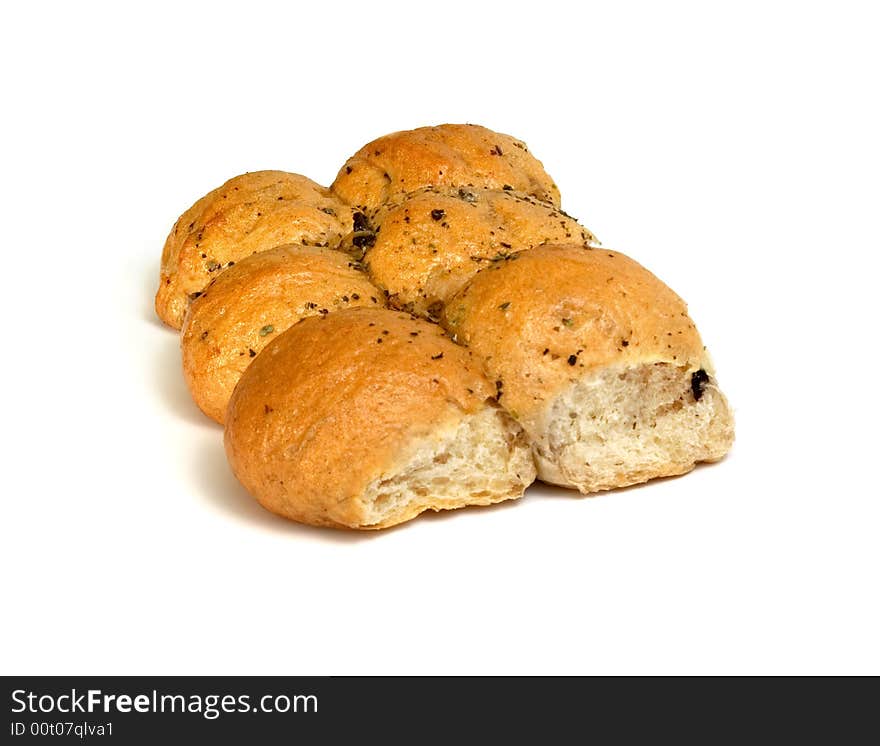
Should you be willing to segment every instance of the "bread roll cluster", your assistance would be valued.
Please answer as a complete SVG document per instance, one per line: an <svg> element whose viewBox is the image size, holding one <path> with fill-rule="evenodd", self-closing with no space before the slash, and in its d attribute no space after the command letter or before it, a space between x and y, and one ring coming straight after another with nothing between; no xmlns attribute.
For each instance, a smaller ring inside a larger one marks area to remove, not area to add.
<svg viewBox="0 0 880 746"><path fill-rule="evenodd" d="M720 459L733 444L733 414L717 384L711 362L683 301L645 268L623 254L603 248L592 233L560 208L560 191L522 141L475 125L444 125L394 133L367 144L344 164L329 190L297 174L269 171L239 175L195 203L174 225L163 251L156 310L165 323L180 329L184 376L194 399L205 414L225 426L225 449L234 474L265 508L298 522L338 528L380 529L406 521L421 513L517 499L536 477L587 494L687 472L698 462Z"/></svg>

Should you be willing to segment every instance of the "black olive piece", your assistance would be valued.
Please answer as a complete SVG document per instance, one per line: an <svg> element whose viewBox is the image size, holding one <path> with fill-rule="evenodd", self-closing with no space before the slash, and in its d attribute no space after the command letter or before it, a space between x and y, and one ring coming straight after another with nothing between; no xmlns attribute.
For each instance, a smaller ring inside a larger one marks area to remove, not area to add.
<svg viewBox="0 0 880 746"><path fill-rule="evenodd" d="M701 369L692 374L691 381L691 389L695 400L699 401L703 395L706 384L708 383L710 379L708 374L705 370Z"/></svg>

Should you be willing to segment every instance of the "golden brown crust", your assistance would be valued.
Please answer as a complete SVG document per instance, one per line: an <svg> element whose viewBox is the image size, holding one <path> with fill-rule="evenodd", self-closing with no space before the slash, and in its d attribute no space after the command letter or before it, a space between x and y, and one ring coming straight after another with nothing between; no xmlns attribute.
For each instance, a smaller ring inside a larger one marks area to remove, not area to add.
<svg viewBox="0 0 880 746"><path fill-rule="evenodd" d="M358 308L305 319L272 341L244 373L230 400L225 431L226 454L236 476L266 509L294 520L315 525L377 528L364 525L364 507L361 498L367 485L393 469L408 445L486 407L494 391L468 350L454 344L439 327L391 310Z"/></svg>
<svg viewBox="0 0 880 746"><path fill-rule="evenodd" d="M396 307L436 319L443 304L482 268L513 253L546 243L577 242L585 245L597 243L595 236L558 208L518 192L499 190L465 189L442 192L432 187L415 193L396 205L380 209L376 219L377 231L374 244L366 251L365 264L373 280L389 293L389 302Z"/></svg>
<svg viewBox="0 0 880 746"><path fill-rule="evenodd" d="M190 294L198 293L218 273L249 255L287 243L297 243L318 246L336 246L352 229L352 210L327 189L300 175L279 171L260 171L237 176L199 200L179 218L168 237L163 250L159 285L155 305L157 313L164 322L179 330L183 322Z"/></svg>
<svg viewBox="0 0 880 746"><path fill-rule="evenodd" d="M529 431L547 403L569 384L603 366L662 362L699 368L705 359L704 346L681 298L645 268L619 252L564 245L538 247L481 270L446 306L442 322L458 342L466 345L484 359L488 375L502 383L501 402Z"/></svg>
<svg viewBox="0 0 880 746"><path fill-rule="evenodd" d="M193 398L204 413L219 423L223 423L229 398L241 375L258 353L272 340L304 317L323 314L347 307L383 305L383 294L373 286L364 273L355 269L347 256L331 249L286 245L246 257L216 277L192 303L182 331L181 342L184 375Z"/></svg>
<svg viewBox="0 0 880 746"><path fill-rule="evenodd" d="M538 160L530 154L524 143L508 135L494 132L481 126L468 124L445 124L389 134L367 144L348 160L339 173L331 188L345 201L371 211L401 195L429 186L468 187L502 189L506 186L551 203L559 205L559 191Z"/></svg>

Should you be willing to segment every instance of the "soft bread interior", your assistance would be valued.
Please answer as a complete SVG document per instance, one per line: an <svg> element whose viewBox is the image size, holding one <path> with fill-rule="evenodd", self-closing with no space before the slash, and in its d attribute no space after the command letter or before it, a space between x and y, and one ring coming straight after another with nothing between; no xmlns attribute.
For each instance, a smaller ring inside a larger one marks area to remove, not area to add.
<svg viewBox="0 0 880 746"><path fill-rule="evenodd" d="M472 505L487 505L522 496L524 490L535 478L535 468L530 450L523 431L508 415L498 408L487 407L477 413L466 417L439 437L435 434L416 443L398 469L372 482L362 496L364 528L382 528L405 521L426 510L438 511Z"/></svg>
<svg viewBox="0 0 880 746"><path fill-rule="evenodd" d="M539 475L543 481L574 487L585 493L640 483L653 478L681 474L691 470L697 462L718 460L730 449L734 438L733 417L726 399L708 374L669 364L657 363L601 371L572 385L553 401L534 446Z"/></svg>

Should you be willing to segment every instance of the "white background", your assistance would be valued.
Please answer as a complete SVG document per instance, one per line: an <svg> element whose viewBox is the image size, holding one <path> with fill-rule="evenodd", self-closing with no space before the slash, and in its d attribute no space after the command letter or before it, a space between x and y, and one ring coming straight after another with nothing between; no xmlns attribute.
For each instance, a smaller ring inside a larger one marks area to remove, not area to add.
<svg viewBox="0 0 880 746"><path fill-rule="evenodd" d="M5 674L670 673L880 673L877 321L880 184L877 21L870 3L617 3L543 3L409 3L409 10L386 3L156 4L20 3L5 8L2 26L2 288L3 365L2 597L0 664ZM161 246L175 218L199 196L237 173L269 167L297 171L328 184L348 154L384 132L444 121L472 121L524 138L563 190L563 205L605 242L646 264L687 299L737 413L737 443L727 461L678 478L589 499L537 485L521 503L424 518L382 534L341 533L289 524L263 511L240 489L224 462L220 431L190 403L180 372L176 337L152 312Z"/></svg>

